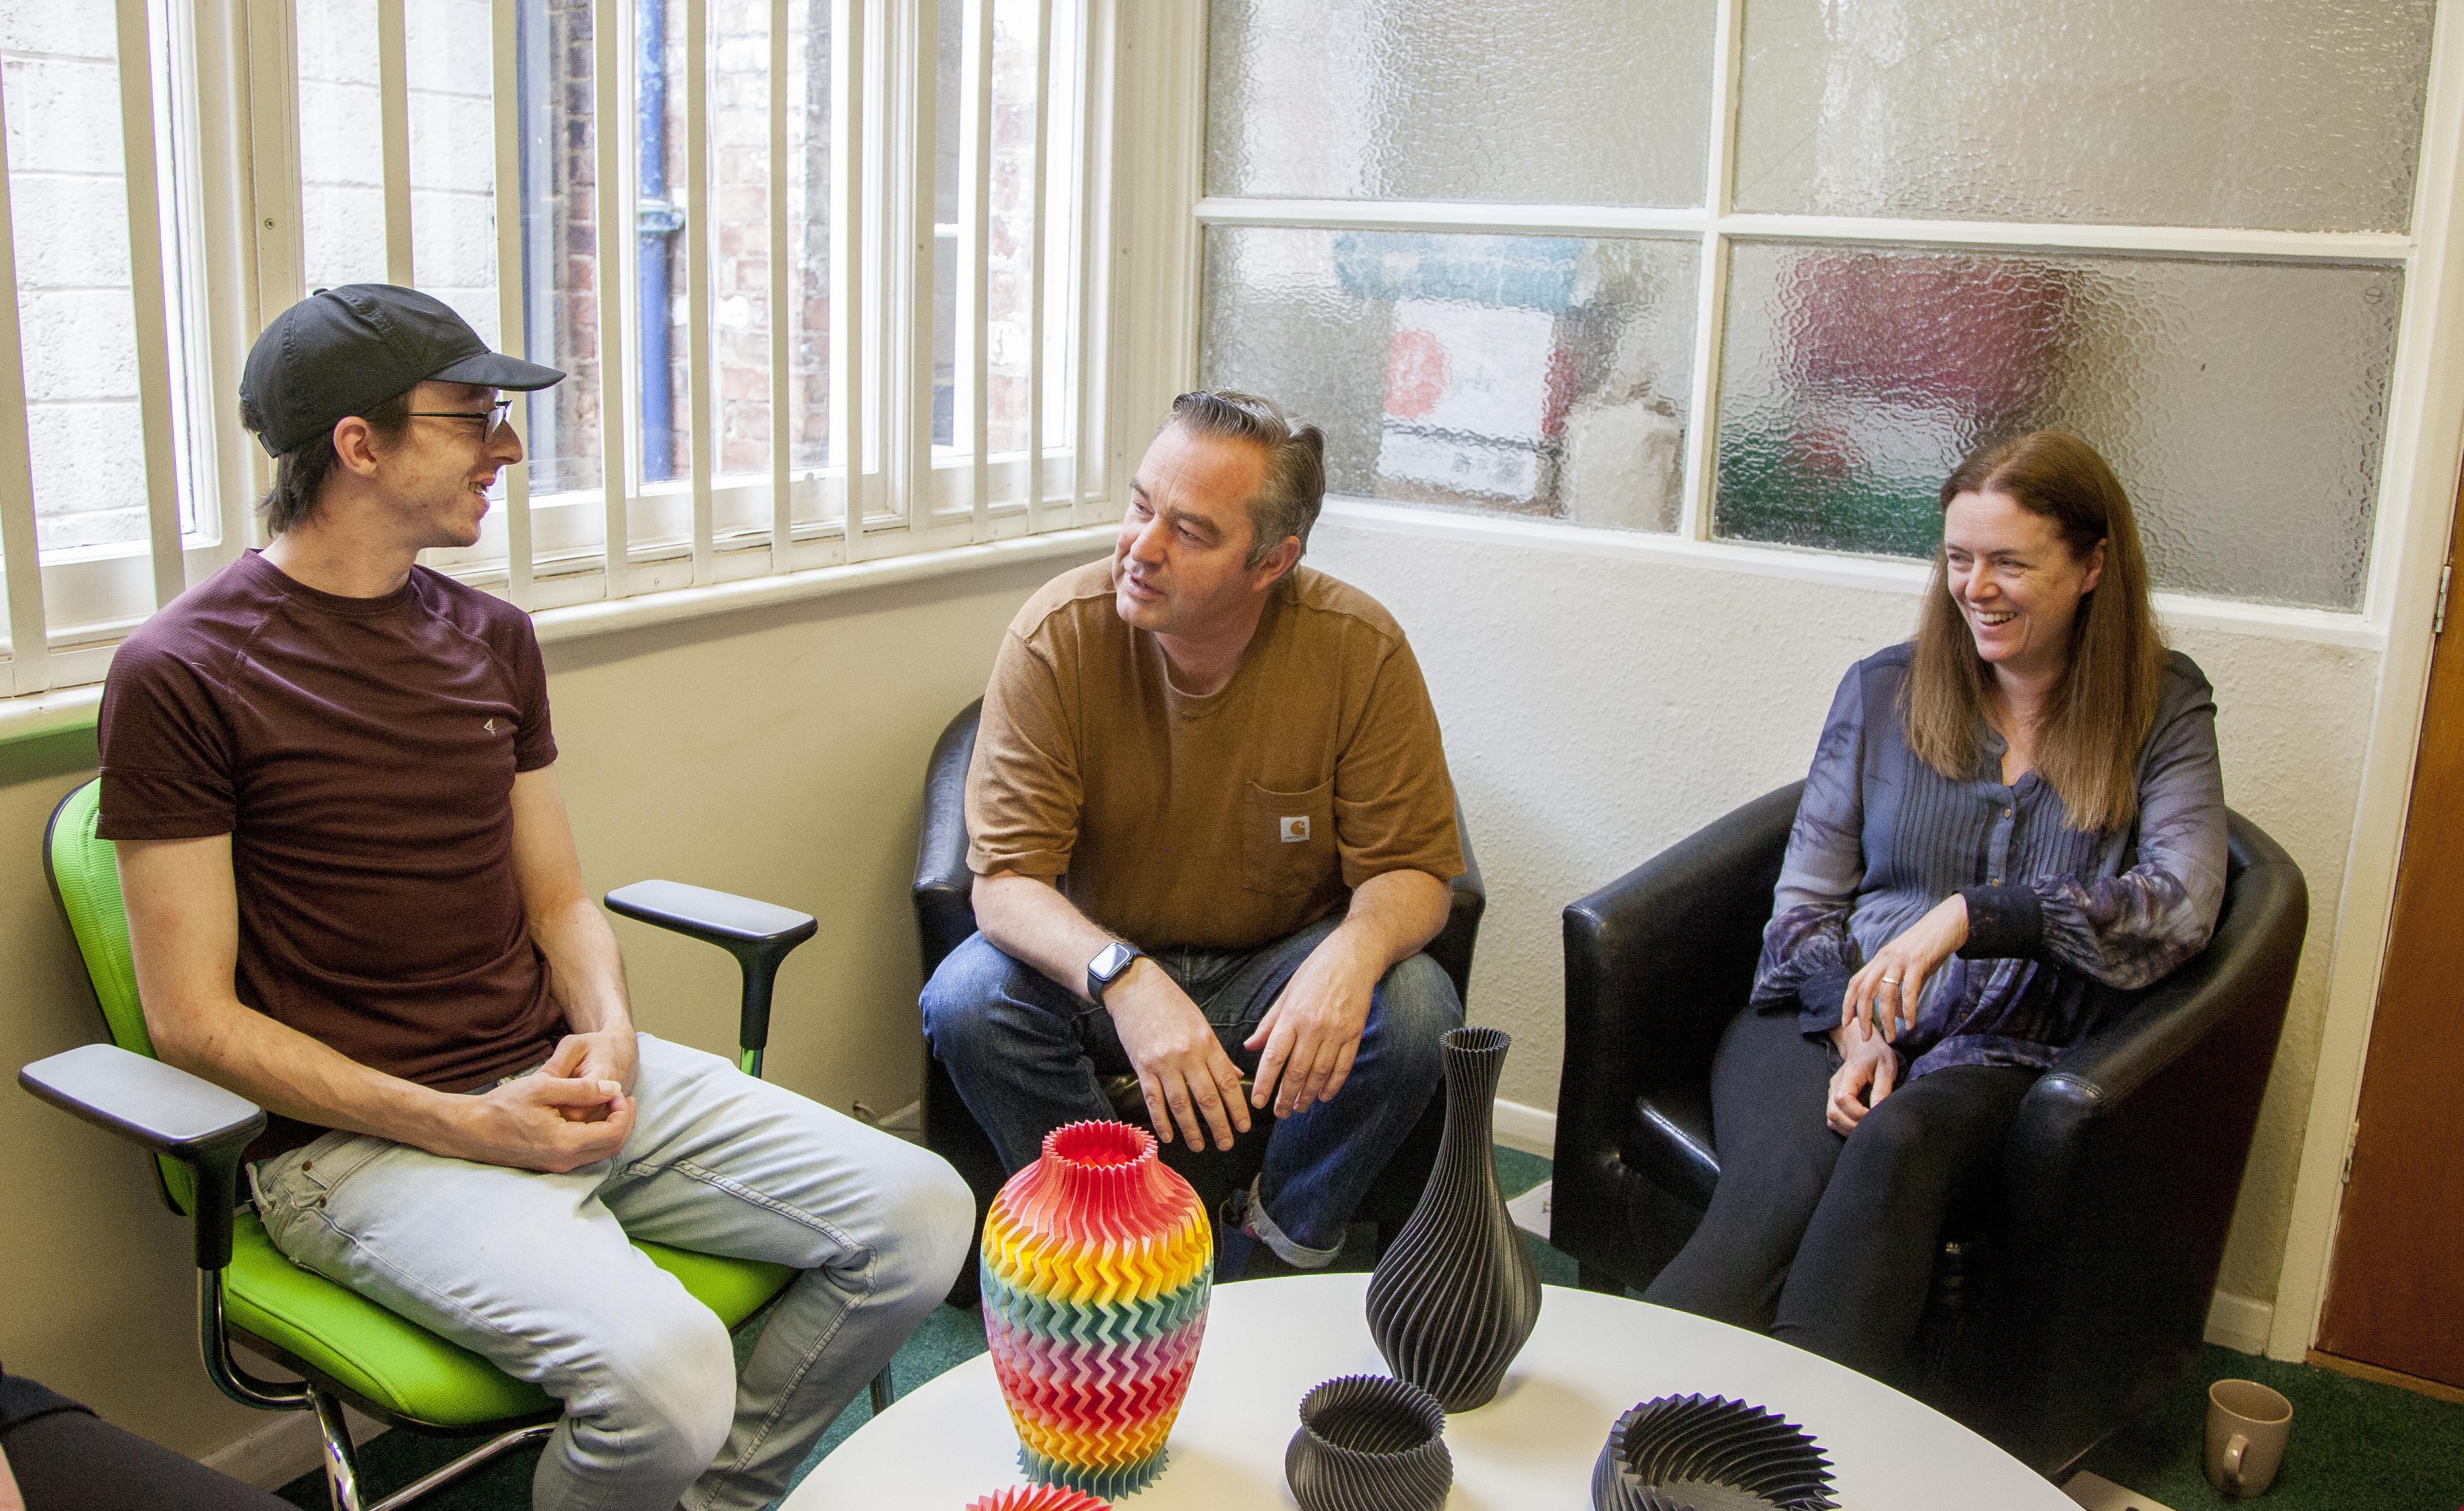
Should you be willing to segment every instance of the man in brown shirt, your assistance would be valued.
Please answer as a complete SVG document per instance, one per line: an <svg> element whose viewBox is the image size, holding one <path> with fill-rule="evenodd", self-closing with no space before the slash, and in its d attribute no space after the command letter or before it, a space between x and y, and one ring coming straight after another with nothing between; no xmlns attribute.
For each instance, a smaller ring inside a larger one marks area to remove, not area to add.
<svg viewBox="0 0 2464 1511"><path fill-rule="evenodd" d="M1221 1273L1238 1275L1253 1239L1299 1268L1331 1262L1354 1207L1426 1105L1440 1075L1438 1037L1463 1020L1452 981L1421 950L1444 923L1449 879L1463 869L1439 728L1417 662L1394 619L1364 594L1298 562L1323 494L1322 437L1254 395L1185 394L1140 464L1113 556L1046 583L1011 623L986 695L966 797L978 933L945 960L922 994L927 1036L1010 1169L1026 1164L1053 1127L1112 1115L1097 1075L1134 1072L1159 1137L1226 1148L1270 1102L1278 1120L1260 1178L1236 1203Z"/></svg>
<svg viewBox="0 0 2464 1511"><path fill-rule="evenodd" d="M277 462L264 510L273 537L167 604L118 650L101 703L101 835L114 841L144 1018L160 1058L252 1098L280 1120L281 1134L253 1152L250 1180L267 1234L287 1256L539 1386L566 1406L532 1479L537 1511L751 1511L777 1500L825 1428L942 1296L964 1257L972 1211L966 1187L941 1161L691 1047L637 1032L615 935L586 890L559 786L543 661L525 612L414 561L421 548L473 545L498 472L523 458L498 390L544 388L562 374L494 353L444 303L409 288L356 284L321 292L276 317L253 349L241 387L243 419ZM741 1371L721 1322L631 1239L796 1267Z"/></svg>

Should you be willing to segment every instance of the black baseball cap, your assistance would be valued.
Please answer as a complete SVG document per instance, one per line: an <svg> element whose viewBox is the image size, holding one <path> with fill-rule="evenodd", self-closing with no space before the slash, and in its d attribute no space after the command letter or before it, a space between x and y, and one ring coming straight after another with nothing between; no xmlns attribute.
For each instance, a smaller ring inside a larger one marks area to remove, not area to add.
<svg viewBox="0 0 2464 1511"><path fill-rule="evenodd" d="M443 301L417 290L386 284L352 284L319 291L277 316L257 338L245 365L239 394L254 407L262 427L257 435L268 453L277 457L329 431L342 418L363 413L429 379L520 391L539 390L564 379L564 372L491 351L470 325Z"/></svg>

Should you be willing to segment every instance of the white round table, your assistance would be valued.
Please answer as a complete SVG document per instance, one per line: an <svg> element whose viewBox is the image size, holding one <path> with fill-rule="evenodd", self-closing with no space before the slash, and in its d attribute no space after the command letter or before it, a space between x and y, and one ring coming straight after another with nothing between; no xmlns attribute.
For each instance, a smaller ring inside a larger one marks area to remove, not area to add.
<svg viewBox="0 0 2464 1511"><path fill-rule="evenodd" d="M1672 1393L1722 1394L1775 1410L1813 1434L1832 1460L1842 1511L2078 1511L2062 1492L1981 1436L1920 1402L1819 1357L1756 1334L1666 1308L1551 1285L1535 1330L1490 1405L1449 1417L1445 1436L1456 1466L1453 1511L1588 1511L1591 1470L1614 1420L1639 1401ZM1302 1394L1333 1375L1389 1372L1367 1331L1364 1273L1241 1281L1215 1289L1199 1368L1170 1439L1167 1469L1149 1488L1119 1502L1128 1511L1246 1511L1294 1505L1282 1467ZM1022 1481L1015 1437L987 1356L979 1356L919 1387L847 1438L782 1502L781 1511L849 1511L890 1504L920 1511L957 1511L978 1498Z"/></svg>

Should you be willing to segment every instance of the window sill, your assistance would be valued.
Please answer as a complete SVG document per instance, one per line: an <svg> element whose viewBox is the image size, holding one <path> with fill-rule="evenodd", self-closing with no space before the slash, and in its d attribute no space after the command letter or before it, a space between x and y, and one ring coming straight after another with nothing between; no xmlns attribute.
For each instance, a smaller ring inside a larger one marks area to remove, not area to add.
<svg viewBox="0 0 2464 1511"><path fill-rule="evenodd" d="M781 603L820 599L886 585L946 577L1018 563L1090 557L1110 548L1117 527L1104 524L717 584L662 591L623 600L594 602L539 611L533 620L540 643L552 644ZM98 683L0 701L0 747L95 726L101 690Z"/></svg>
<svg viewBox="0 0 2464 1511"><path fill-rule="evenodd" d="M622 600L599 600L536 612L534 622L539 640L544 645L785 602L823 598L886 585L937 578L1011 564L1097 555L1109 549L1118 531L1115 525L1102 524L818 568L694 587L669 589Z"/></svg>

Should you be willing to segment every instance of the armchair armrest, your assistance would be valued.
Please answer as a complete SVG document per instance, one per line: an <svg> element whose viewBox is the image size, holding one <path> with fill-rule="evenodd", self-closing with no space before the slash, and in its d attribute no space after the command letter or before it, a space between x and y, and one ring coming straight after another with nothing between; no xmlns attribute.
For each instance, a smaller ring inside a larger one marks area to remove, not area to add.
<svg viewBox="0 0 2464 1511"><path fill-rule="evenodd" d="M737 895L669 881L648 880L612 890L605 898L606 908L620 914L719 946L735 956L743 974L739 1039L747 1071L756 1074L766 1043L776 974L785 956L818 931L814 916Z"/></svg>
<svg viewBox="0 0 2464 1511"><path fill-rule="evenodd" d="M2306 886L2298 865L2237 814L2229 819L2233 874L2214 936L2204 953L2120 1007L2111 1019L2068 1050L2029 1090L2007 1140L2002 1185L2011 1346L2045 1362L2043 1398L2013 1405L2013 1451L2032 1461L2086 1440L2099 1402L2141 1404L2170 1380L2202 1333L2307 926Z"/></svg>
<svg viewBox="0 0 2464 1511"><path fill-rule="evenodd" d="M92 1043L30 1063L19 1070L18 1083L33 1095L162 1155L182 1161L196 1172L197 1202L194 1216L196 1262L201 1270L220 1270L230 1263L236 1195L236 1174L242 1152L266 1126L266 1114L255 1104L182 1069L109 1044Z"/></svg>
<svg viewBox="0 0 2464 1511"><path fill-rule="evenodd" d="M1566 1039L1559 1127L1562 1137L1571 1100L1582 1106L1581 1118L1623 1119L1623 1105L1647 1087L1703 1082L1725 1025L1745 1003L1802 783L1766 794L1668 848L1649 862L1566 908L1563 914L1566 967ZM1567 1095L1578 1086L1597 1090L1606 1100Z"/></svg>
<svg viewBox="0 0 2464 1511"><path fill-rule="evenodd" d="M928 761L912 895L918 921L923 979L929 980L942 959L976 931L972 901L973 875L967 861L969 842L964 807L965 784L979 724L981 699L961 710L943 730Z"/></svg>
<svg viewBox="0 0 2464 1511"><path fill-rule="evenodd" d="M1444 969L1457 988L1459 999L1467 1005L1469 976L1476 941L1486 900L1485 882L1459 799L1456 805L1456 820L1464 871L1448 882L1448 915L1439 934L1425 946L1425 952Z"/></svg>
<svg viewBox="0 0 2464 1511"><path fill-rule="evenodd" d="M1651 1090L1704 1085L1721 1033L1745 1003L1799 796L1800 782L1774 791L1725 816L1564 910L1565 1033L1554 1154L1560 1193L1555 1218L1565 1241L1582 1241L1581 1224L1609 1221L1607 1201L1570 1200L1570 1183L1579 1198L1595 1184L1607 1191L1620 1160L1619 1140L1638 1096Z"/></svg>

